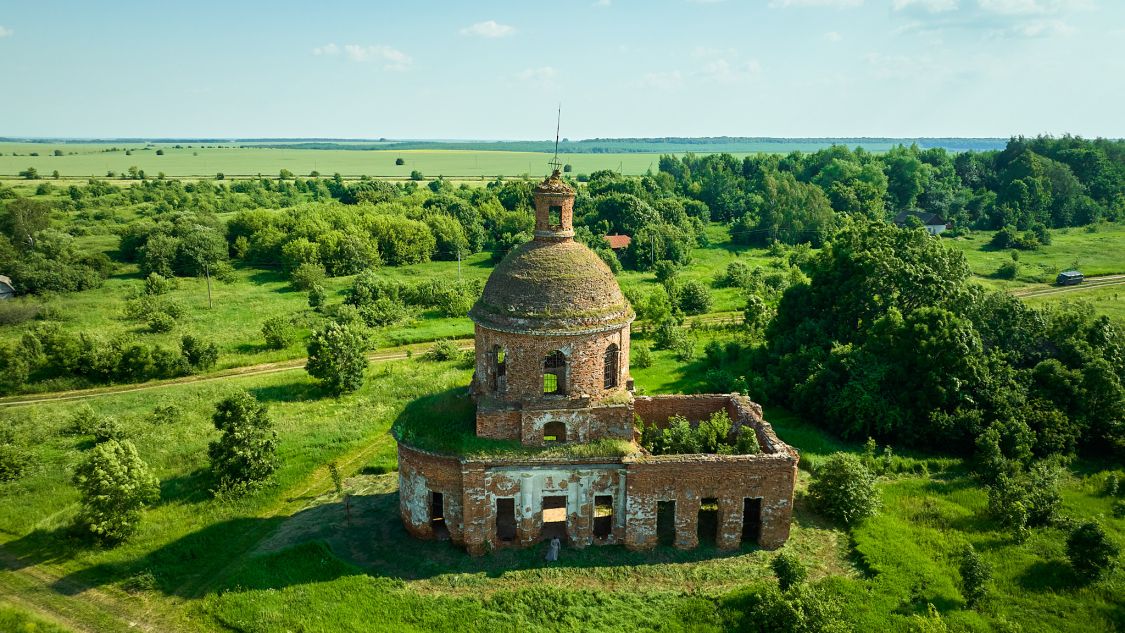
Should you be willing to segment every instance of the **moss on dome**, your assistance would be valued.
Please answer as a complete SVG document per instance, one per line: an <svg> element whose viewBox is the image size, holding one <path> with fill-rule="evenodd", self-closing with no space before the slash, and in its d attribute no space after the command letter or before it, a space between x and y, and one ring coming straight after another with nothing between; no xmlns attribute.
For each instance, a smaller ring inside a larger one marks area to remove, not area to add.
<svg viewBox="0 0 1125 633"><path fill-rule="evenodd" d="M470 312L470 317L481 326L503 331L528 332L560 332L567 333L621 326L631 321L634 315L612 272L594 252L584 245L573 241L533 241L516 248L498 265L489 278L481 297Z"/></svg>

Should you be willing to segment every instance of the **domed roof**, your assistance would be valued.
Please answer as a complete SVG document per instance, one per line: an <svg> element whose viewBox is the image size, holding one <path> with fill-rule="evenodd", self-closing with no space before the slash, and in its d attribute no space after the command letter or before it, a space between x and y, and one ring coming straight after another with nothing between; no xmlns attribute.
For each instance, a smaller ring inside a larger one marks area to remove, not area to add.
<svg viewBox="0 0 1125 633"><path fill-rule="evenodd" d="M491 274L480 298L469 313L470 318L479 325L494 330L532 334L576 334L593 332L620 327L632 321L635 315L624 297L612 272L599 256L583 244L567 240L563 241L532 241L513 249Z"/></svg>

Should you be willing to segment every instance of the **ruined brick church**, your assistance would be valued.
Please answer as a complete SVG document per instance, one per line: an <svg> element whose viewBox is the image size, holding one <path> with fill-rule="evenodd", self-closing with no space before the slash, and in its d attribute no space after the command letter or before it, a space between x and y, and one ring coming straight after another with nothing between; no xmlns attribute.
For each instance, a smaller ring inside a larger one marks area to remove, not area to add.
<svg viewBox="0 0 1125 633"><path fill-rule="evenodd" d="M589 457L502 456L486 458L428 452L399 439L400 511L407 530L418 539L449 538L475 556L500 547L525 547L556 536L574 548L597 544L622 544L631 549L650 549L663 540L679 548L694 548L703 540L728 550L748 541L772 550L788 539L798 460L797 452L781 441L762 417L761 407L739 394L635 396L629 370L630 328L635 316L610 269L592 250L575 241L572 220L575 193L556 171L533 191L536 220L534 240L513 250L493 272L470 315L475 324L475 371L471 391L476 403L476 435L483 437L518 441L528 447L542 447L617 438L636 447L627 456ZM730 415L733 433L748 425L756 434L761 452L741 455L691 454L651 455L640 446L639 420L660 426L678 414L695 424L721 409ZM573 451L583 456L598 451Z"/></svg>

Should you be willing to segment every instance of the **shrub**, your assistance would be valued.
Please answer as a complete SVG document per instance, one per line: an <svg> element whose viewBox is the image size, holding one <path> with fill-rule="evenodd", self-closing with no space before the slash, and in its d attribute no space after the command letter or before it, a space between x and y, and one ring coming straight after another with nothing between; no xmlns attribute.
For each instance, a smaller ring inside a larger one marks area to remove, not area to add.
<svg viewBox="0 0 1125 633"><path fill-rule="evenodd" d="M14 433L9 429L0 427L0 482L16 481L28 471L33 462L33 454L28 448L17 442Z"/></svg>
<svg viewBox="0 0 1125 633"><path fill-rule="evenodd" d="M712 300L711 293L704 284L696 280L690 280L683 283L680 288L678 294L678 301L680 310L686 314L693 315L702 314L710 311L712 304Z"/></svg>
<svg viewBox="0 0 1125 633"><path fill-rule="evenodd" d="M1015 261L1011 261L1001 264L994 275L996 278L1012 280L1017 278L1019 274L1019 263Z"/></svg>
<svg viewBox="0 0 1125 633"><path fill-rule="evenodd" d="M74 482L81 495L81 509L78 516L78 523L99 539L110 542L117 542L127 538L137 530L141 517L141 509L159 498L159 482L139 456L135 446L129 441L111 440L97 445L77 468L74 477Z"/></svg>
<svg viewBox="0 0 1125 633"><path fill-rule="evenodd" d="M1106 496L1114 497L1118 495L1120 486L1120 479L1116 473L1110 473L1107 477L1105 483L1104 492Z"/></svg>
<svg viewBox="0 0 1125 633"><path fill-rule="evenodd" d="M123 426L115 417L109 416L101 416L96 420L90 433L93 437L95 444L99 444L110 441L119 441L124 440L126 436L126 432Z"/></svg>
<svg viewBox="0 0 1125 633"><path fill-rule="evenodd" d="M293 342L296 336L295 330L289 319L279 316L267 319L263 324L262 329L262 333L267 347L276 350L283 349Z"/></svg>
<svg viewBox="0 0 1125 633"><path fill-rule="evenodd" d="M308 293L308 306L319 313L326 304L327 300L327 294L324 288L319 284L314 284L310 289Z"/></svg>
<svg viewBox="0 0 1125 633"><path fill-rule="evenodd" d="M879 507L878 493L874 485L874 476L855 455L837 452L832 454L817 467L814 481L809 485L808 494L819 511L829 517L847 524L852 524L875 514Z"/></svg>
<svg viewBox="0 0 1125 633"><path fill-rule="evenodd" d="M679 361L684 362L691 360L694 357L696 344L694 337L690 336L680 328L679 333L671 344L671 349Z"/></svg>
<svg viewBox="0 0 1125 633"><path fill-rule="evenodd" d="M969 606L975 606L987 593L987 584L991 576L991 568L974 549L972 545L968 545L962 553L959 566L962 585L962 594Z"/></svg>
<svg viewBox="0 0 1125 633"><path fill-rule="evenodd" d="M1118 547L1111 541L1102 527L1095 521L1088 521L1077 526L1069 535L1067 541L1067 555L1074 570L1079 576L1087 580L1095 580L1111 567L1119 551Z"/></svg>
<svg viewBox="0 0 1125 633"><path fill-rule="evenodd" d="M643 369L650 367L653 361L651 352L647 344L641 343L633 343L632 352L630 362L633 367Z"/></svg>
<svg viewBox="0 0 1125 633"><path fill-rule="evenodd" d="M368 364L365 352L367 343L365 337L354 327L330 322L323 330L314 333L307 346L308 358L306 369L310 375L319 380L323 387L332 394L337 395L357 390L363 383Z"/></svg>
<svg viewBox="0 0 1125 633"><path fill-rule="evenodd" d="M215 428L223 433L218 440L210 442L208 450L212 472L217 482L217 492L246 491L261 484L276 470L278 464L276 453L277 435L266 407L247 392L240 391L219 402L212 419Z"/></svg>
<svg viewBox="0 0 1125 633"><path fill-rule="evenodd" d="M214 342L206 341L193 335L184 335L181 340L181 353L188 364L193 370L198 371L209 369L215 365L218 358L218 349Z"/></svg>
<svg viewBox="0 0 1125 633"><path fill-rule="evenodd" d="M144 291L146 295L161 295L171 291L175 288L176 283L174 278L167 278L155 272L151 272L146 278Z"/></svg>
<svg viewBox="0 0 1125 633"><path fill-rule="evenodd" d="M294 288L303 291L307 291L318 285L322 285L326 277L326 272L323 266L317 263L309 262L300 263L291 273L289 277Z"/></svg>
<svg viewBox="0 0 1125 633"><path fill-rule="evenodd" d="M439 340L432 345L424 355L425 360L438 361L447 361L461 358L463 353L454 341L448 340Z"/></svg>
<svg viewBox="0 0 1125 633"><path fill-rule="evenodd" d="M405 165L405 160L400 157L395 159L395 164L396 166L400 166Z"/></svg>
<svg viewBox="0 0 1125 633"><path fill-rule="evenodd" d="M1113 517L1118 519L1125 518L1125 500L1118 500L1113 503L1111 511Z"/></svg>
<svg viewBox="0 0 1125 633"><path fill-rule="evenodd" d="M62 434L72 436L83 436L92 435L102 419L89 404L83 404L74 411L67 424L63 427Z"/></svg>
<svg viewBox="0 0 1125 633"><path fill-rule="evenodd" d="M421 171L417 170L412 170L410 174L410 179L413 181L419 181L424 180L424 176Z"/></svg>
<svg viewBox="0 0 1125 633"><path fill-rule="evenodd" d="M778 580L779 587L782 591L786 591L792 586L797 585L805 581L807 577L807 570L801 562L797 555L789 552L781 552L774 557L772 561L771 566Z"/></svg>
<svg viewBox="0 0 1125 633"><path fill-rule="evenodd" d="M177 423L183 418L183 409L178 405L172 402L166 402L155 407L150 417L153 424L164 425L169 425Z"/></svg>
<svg viewBox="0 0 1125 633"><path fill-rule="evenodd" d="M155 333L166 333L172 331L176 324L175 318L165 312L157 311L150 313L146 321L149 331Z"/></svg>

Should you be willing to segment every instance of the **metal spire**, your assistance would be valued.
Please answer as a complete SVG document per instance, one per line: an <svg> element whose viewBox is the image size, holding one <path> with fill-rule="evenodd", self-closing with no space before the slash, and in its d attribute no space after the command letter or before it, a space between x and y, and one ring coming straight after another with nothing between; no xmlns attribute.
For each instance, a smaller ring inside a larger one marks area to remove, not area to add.
<svg viewBox="0 0 1125 633"><path fill-rule="evenodd" d="M556 137L554 155L553 160L548 163L552 168L554 172L559 172L561 165L558 157L559 134L561 127L561 102L558 108L557 118Z"/></svg>

